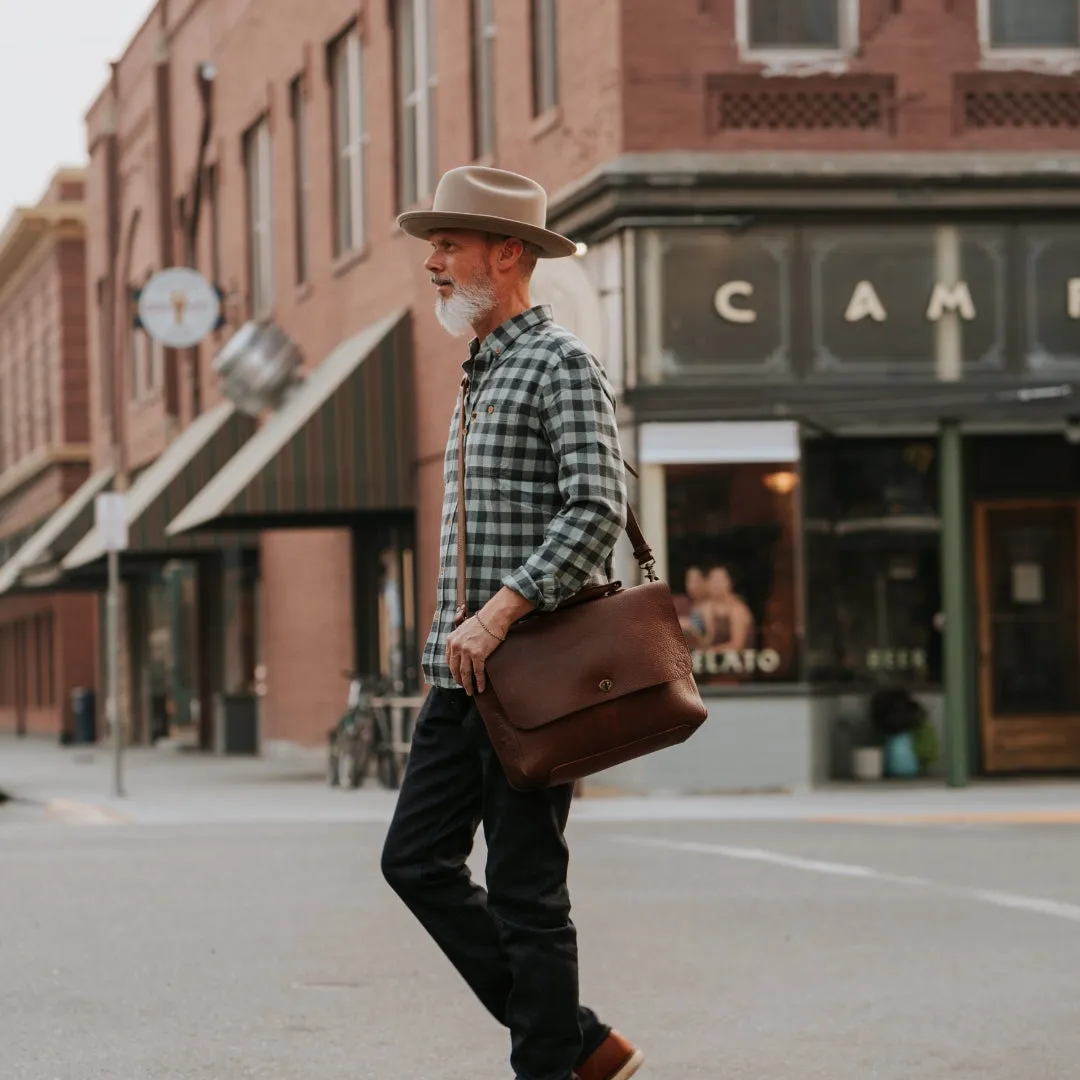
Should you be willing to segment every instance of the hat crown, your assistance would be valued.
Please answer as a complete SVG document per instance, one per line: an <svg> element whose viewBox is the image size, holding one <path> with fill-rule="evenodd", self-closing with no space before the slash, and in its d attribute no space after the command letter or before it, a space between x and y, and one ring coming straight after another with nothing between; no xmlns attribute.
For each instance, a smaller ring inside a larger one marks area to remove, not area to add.
<svg viewBox="0 0 1080 1080"><path fill-rule="evenodd" d="M547 192L537 181L515 173L483 166L463 166L449 170L443 175L436 190L432 209L434 213L475 215L502 219L541 229L545 228L547 213Z"/></svg>

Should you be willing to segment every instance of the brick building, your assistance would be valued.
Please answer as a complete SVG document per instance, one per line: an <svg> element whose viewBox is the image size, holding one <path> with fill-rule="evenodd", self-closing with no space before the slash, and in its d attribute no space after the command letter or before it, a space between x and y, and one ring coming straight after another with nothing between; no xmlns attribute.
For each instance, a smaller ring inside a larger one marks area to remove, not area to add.
<svg viewBox="0 0 1080 1080"><path fill-rule="evenodd" d="M598 350L621 391L626 451L644 465L634 496L679 597L712 716L693 746L638 763L620 777L628 786L788 786L823 778L845 711L860 710L884 677L914 690L942 722L957 769L967 752L988 770L1080 765L1080 687L1075 687L1078 583L1066 574L1080 500L1070 422L1080 296L1075 182L1080 144L1079 41L1075 0L905 0L589 0L355 0L168 1L156 5L89 113L88 266L94 467L111 463L115 436L141 531L128 571L132 651L149 634L162 641L164 674L138 686L145 663L131 652L131 699L144 710L164 694L173 718L199 718L209 746L215 694L245 695L258 683L263 739L317 743L342 705L341 670L355 666L411 685L434 599L443 445L463 350L436 327L421 247L395 229L399 210L428 202L442 170L475 159L535 175L553 194L550 223L589 245L586 257L542 270L536 290ZM275 321L299 344L308 376L297 397L253 434L223 395L210 363L230 333L252 317ZM159 352L126 328L131 295L153 270L189 259L223 289L227 325L194 355ZM206 96L212 105L194 255L187 245ZM85 544L64 565L87 582L101 556ZM1033 653L1021 626L1055 627ZM1018 590L994 592L1013 566ZM941 612L956 631L943 648Z"/></svg>
<svg viewBox="0 0 1080 1080"><path fill-rule="evenodd" d="M95 665L95 599L92 595L33 593L22 588L14 564L31 569L31 554L39 558L48 552L32 552L23 545L87 482L90 474L86 321L84 173L78 169L59 170L38 205L14 211L0 239L0 731L55 735L71 729L70 693L76 686L93 686Z"/></svg>

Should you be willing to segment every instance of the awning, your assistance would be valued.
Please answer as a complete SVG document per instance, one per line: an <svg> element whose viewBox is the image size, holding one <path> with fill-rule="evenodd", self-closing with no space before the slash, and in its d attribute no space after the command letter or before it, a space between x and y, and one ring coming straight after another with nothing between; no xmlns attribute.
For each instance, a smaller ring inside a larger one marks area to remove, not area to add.
<svg viewBox="0 0 1080 1080"><path fill-rule="evenodd" d="M114 475L111 468L94 473L15 553L0 569L0 596L18 584L24 570L55 563L92 529L94 514L94 498L109 487Z"/></svg>
<svg viewBox="0 0 1080 1080"><path fill-rule="evenodd" d="M136 554L175 557L187 551L202 550L207 544L184 539L173 540L165 536L165 524L201 489L253 434L256 421L237 410L231 402L223 402L199 416L137 478L126 493L130 551ZM91 530L63 561L63 569L71 571L105 557L96 532Z"/></svg>
<svg viewBox="0 0 1080 1080"><path fill-rule="evenodd" d="M169 537L206 528L267 528L333 524L359 512L410 509L414 504L414 413L410 322L403 308L338 345L165 530Z"/></svg>

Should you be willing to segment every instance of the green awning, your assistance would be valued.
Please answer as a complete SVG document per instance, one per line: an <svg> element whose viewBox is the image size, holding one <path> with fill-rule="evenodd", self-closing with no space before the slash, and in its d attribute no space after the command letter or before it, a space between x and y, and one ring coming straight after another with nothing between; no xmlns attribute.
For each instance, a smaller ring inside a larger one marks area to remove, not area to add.
<svg viewBox="0 0 1080 1080"><path fill-rule="evenodd" d="M130 552L171 558L207 548L207 539L185 538L173 539L166 536L165 527L176 512L190 501L255 432L256 422L241 412L230 402L222 402L199 416L181 432L153 463L140 473L126 493ZM105 556L96 532L91 530L63 560L63 569L70 571L87 565Z"/></svg>
<svg viewBox="0 0 1080 1080"><path fill-rule="evenodd" d="M54 565L93 528L94 504L95 497L109 488L114 475L113 469L109 468L95 473L80 486L15 553L0 569L0 596L16 586L25 570L46 565Z"/></svg>
<svg viewBox="0 0 1080 1080"><path fill-rule="evenodd" d="M358 512L411 509L415 499L411 324L403 308L341 343L295 388L282 406L165 529L170 537L204 529L271 528L277 526L326 523Z"/></svg>

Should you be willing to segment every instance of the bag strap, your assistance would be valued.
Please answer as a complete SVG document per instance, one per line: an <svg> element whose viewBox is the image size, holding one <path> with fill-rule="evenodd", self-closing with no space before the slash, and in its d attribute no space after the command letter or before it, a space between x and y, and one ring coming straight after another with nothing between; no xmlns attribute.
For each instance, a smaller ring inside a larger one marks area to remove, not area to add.
<svg viewBox="0 0 1080 1080"><path fill-rule="evenodd" d="M468 416L468 393L471 386L467 374L461 381L458 450L457 495L458 500L457 561L457 597L456 618L459 623L468 617L467 596L467 534L465 484L465 445ZM625 530L633 548L634 557L648 581L653 582L658 580L655 570L655 560L652 550L645 539L634 511L628 500ZM633 477L638 478L637 472L624 460L624 467Z"/></svg>

